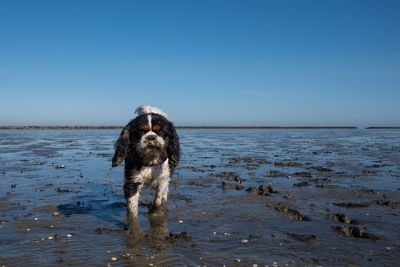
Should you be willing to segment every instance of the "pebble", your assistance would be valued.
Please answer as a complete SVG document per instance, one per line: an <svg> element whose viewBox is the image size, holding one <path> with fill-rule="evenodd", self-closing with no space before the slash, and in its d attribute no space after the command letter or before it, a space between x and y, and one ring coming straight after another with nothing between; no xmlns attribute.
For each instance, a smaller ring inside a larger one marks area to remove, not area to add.
<svg viewBox="0 0 400 267"><path fill-rule="evenodd" d="M46 239L51 240L55 238L52 236L50 236Z"/></svg>
<svg viewBox="0 0 400 267"><path fill-rule="evenodd" d="M242 261L239 259L234 260L239 263Z"/></svg>
<svg viewBox="0 0 400 267"><path fill-rule="evenodd" d="M112 262L113 261L117 261L117 258L115 257L111 257Z"/></svg>
<svg viewBox="0 0 400 267"><path fill-rule="evenodd" d="M59 213L56 211L55 211L51 214L54 216L59 216Z"/></svg>
<svg viewBox="0 0 400 267"><path fill-rule="evenodd" d="M71 238L72 236L72 234L67 234L66 236L67 238Z"/></svg>
<svg viewBox="0 0 400 267"><path fill-rule="evenodd" d="M248 243L248 241L249 240L245 239L240 242L244 243Z"/></svg>
<svg viewBox="0 0 400 267"><path fill-rule="evenodd" d="M178 223L183 223L183 220L178 220Z"/></svg>
<svg viewBox="0 0 400 267"><path fill-rule="evenodd" d="M34 220L37 221L38 221L38 218L35 217Z"/></svg>
<svg viewBox="0 0 400 267"><path fill-rule="evenodd" d="M291 176L289 175L288 174L287 179L291 179Z"/></svg>
<svg viewBox="0 0 400 267"><path fill-rule="evenodd" d="M28 232L32 229L27 228L29 229L26 229L27 233Z"/></svg>

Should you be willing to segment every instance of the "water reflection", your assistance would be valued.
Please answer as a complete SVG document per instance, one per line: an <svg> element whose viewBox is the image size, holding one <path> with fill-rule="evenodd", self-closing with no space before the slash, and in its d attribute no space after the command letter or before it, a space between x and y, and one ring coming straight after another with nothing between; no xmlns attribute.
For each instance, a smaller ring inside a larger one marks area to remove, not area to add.
<svg viewBox="0 0 400 267"><path fill-rule="evenodd" d="M154 247L156 247L157 243L165 241L169 232L168 228L167 219L167 214L166 213L158 214L149 214L146 216L149 222L150 227L146 230L142 230L140 226L139 219L138 217L127 217L127 224L128 228L127 233L127 246L128 248L135 245L139 239L150 240L154 243Z"/></svg>
<svg viewBox="0 0 400 267"><path fill-rule="evenodd" d="M170 241L169 232L167 221L168 217L166 213L161 214L151 214L145 215L149 223L149 229L141 229L138 217L131 217L127 219L127 223L128 229L125 236L125 245L126 247L125 252L130 266L140 266L145 263L153 260L157 262L171 263L175 261L169 254L173 249L173 245Z"/></svg>

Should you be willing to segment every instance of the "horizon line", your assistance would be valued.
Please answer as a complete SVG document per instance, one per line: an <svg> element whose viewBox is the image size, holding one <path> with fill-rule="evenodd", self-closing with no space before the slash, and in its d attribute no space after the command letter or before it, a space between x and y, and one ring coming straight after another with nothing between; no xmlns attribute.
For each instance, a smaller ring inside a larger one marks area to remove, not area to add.
<svg viewBox="0 0 400 267"><path fill-rule="evenodd" d="M178 129L359 129L358 127L354 126L174 126ZM22 126L10 125L0 125L0 130L64 130L78 130L101 129L121 129L125 126L93 126L89 125L81 126L70 126L64 125L52 126L26 125ZM400 129L400 126L370 126L363 129Z"/></svg>

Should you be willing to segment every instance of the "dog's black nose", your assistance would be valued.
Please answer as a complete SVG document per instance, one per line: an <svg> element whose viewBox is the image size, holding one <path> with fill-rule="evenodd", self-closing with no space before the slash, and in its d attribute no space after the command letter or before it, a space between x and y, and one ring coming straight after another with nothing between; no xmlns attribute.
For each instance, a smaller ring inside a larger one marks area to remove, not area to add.
<svg viewBox="0 0 400 267"><path fill-rule="evenodd" d="M157 137L156 135L150 135L146 137L146 140L149 141L155 141Z"/></svg>

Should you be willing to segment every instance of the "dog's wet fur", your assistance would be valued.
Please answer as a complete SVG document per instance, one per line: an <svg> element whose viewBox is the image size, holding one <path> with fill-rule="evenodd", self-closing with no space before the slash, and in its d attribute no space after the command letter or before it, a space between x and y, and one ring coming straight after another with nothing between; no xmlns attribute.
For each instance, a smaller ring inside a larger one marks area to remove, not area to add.
<svg viewBox="0 0 400 267"><path fill-rule="evenodd" d="M128 217L137 217L138 213L138 206L140 190L145 184L156 190L156 196L150 212L164 212L166 209L166 203L168 195L168 186L171 174L178 164L180 157L180 150L179 139L174 126L168 119L165 113L160 112L158 108L153 109L147 106L145 111L150 111L149 113L138 110L139 115L128 123L123 129L120 136L115 144L115 153L112 160L112 166L115 167L119 165L125 160L125 176L124 193L127 203L127 211Z"/></svg>

